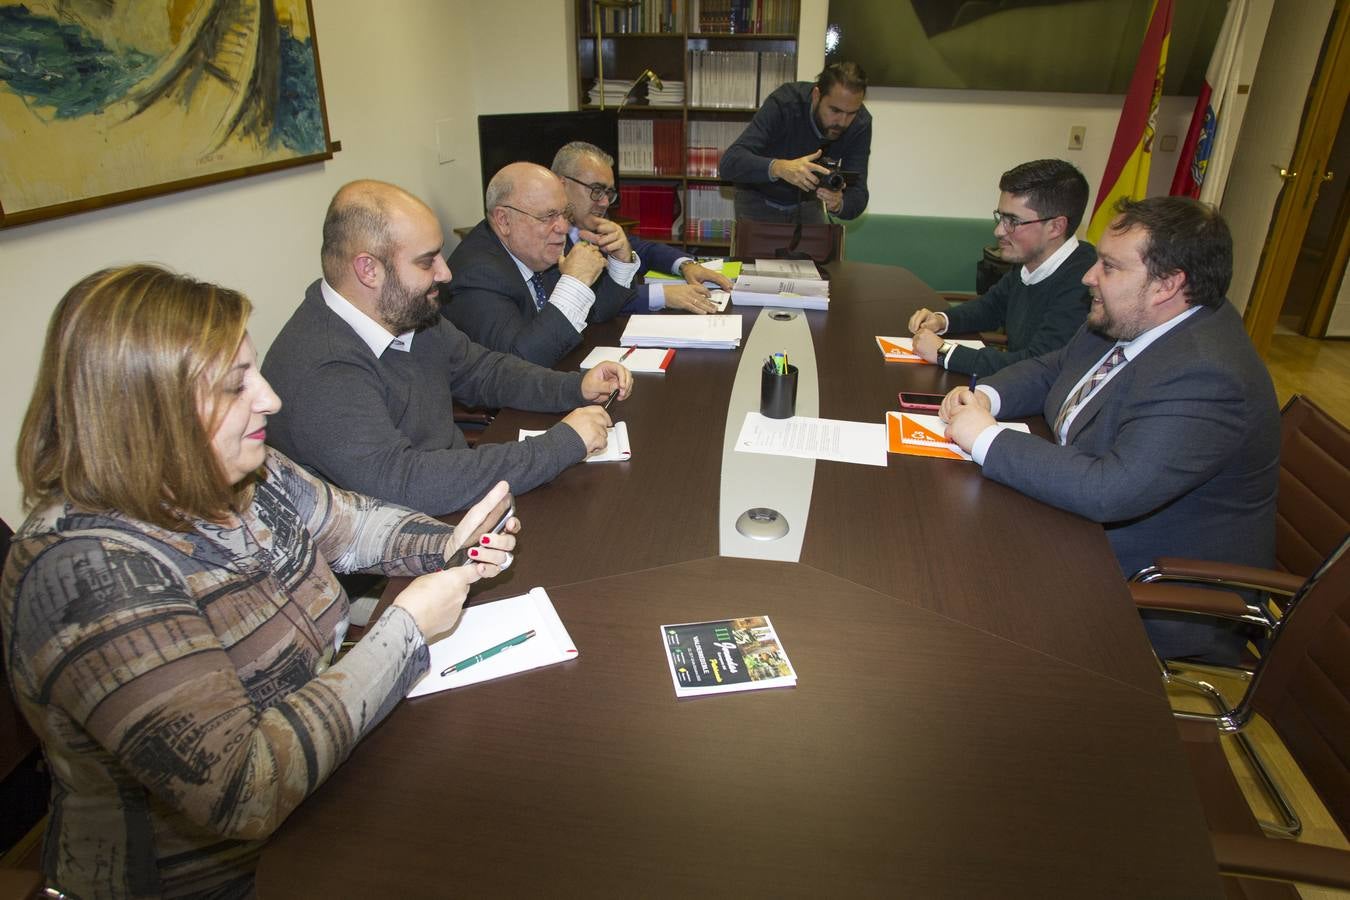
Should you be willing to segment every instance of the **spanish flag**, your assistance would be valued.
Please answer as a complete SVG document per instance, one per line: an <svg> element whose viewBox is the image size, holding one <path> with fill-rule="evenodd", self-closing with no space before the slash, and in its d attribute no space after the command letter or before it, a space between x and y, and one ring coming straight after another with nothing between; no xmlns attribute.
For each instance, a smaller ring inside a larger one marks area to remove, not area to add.
<svg viewBox="0 0 1350 900"><path fill-rule="evenodd" d="M1141 198L1146 195L1159 101L1161 95L1173 12L1173 0L1154 0L1140 53L1125 100L1086 236L1089 242L1096 243L1114 216L1114 206L1120 197Z"/></svg>

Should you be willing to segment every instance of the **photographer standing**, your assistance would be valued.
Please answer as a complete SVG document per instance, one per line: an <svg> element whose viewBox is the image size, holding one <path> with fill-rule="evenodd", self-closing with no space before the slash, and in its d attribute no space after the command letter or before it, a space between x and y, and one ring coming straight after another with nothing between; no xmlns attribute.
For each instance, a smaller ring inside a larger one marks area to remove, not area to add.
<svg viewBox="0 0 1350 900"><path fill-rule="evenodd" d="M838 218L853 219L862 213L869 201L866 180L871 138L871 116L863 104L867 85L866 73L854 62L838 62L825 67L814 84L806 82L785 83L772 93L743 132L721 158L720 175L736 183L735 218L787 222L801 221L807 223L825 222L822 208Z"/></svg>

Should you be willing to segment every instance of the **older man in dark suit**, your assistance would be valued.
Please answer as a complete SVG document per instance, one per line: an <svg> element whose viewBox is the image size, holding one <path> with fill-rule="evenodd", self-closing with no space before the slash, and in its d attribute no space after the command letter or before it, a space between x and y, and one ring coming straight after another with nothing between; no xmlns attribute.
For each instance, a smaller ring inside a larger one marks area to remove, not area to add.
<svg viewBox="0 0 1350 900"><path fill-rule="evenodd" d="M450 300L441 313L476 343L549 367L581 343L581 335L588 323L608 321L635 295L631 286L640 264L633 252L604 254L593 242L568 242L572 216L560 178L544 167L524 162L509 164L492 177L485 196L486 218L476 226L453 252L448 263L455 276L449 287Z"/></svg>
<svg viewBox="0 0 1350 900"><path fill-rule="evenodd" d="M1274 517L1280 437L1278 409L1270 377L1243 329L1241 317L1224 297L1231 276L1232 242L1227 226L1212 207L1184 198L1163 197L1119 204L1119 214L1098 243L1098 260L1083 278L1093 297L1085 327L1063 349L1009 367L983 381L975 391L960 388L947 395L941 411L951 437L982 465L984 475L1043 501L1102 523L1124 573L1131 574L1165 553L1262 567L1274 564ZM1231 659L1243 642L1235 633L1185 621L1152 619L1145 624L1162 655ZM1054 434L1053 442L999 427L993 416L1025 417L1042 411Z"/></svg>

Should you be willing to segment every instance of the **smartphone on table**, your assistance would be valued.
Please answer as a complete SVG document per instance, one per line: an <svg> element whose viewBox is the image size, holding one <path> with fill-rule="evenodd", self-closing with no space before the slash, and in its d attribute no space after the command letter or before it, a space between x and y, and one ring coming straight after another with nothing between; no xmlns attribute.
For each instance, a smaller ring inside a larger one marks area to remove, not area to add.
<svg viewBox="0 0 1350 900"><path fill-rule="evenodd" d="M898 395L900 406L905 409L929 411L935 411L939 410L945 395L928 393L902 391Z"/></svg>

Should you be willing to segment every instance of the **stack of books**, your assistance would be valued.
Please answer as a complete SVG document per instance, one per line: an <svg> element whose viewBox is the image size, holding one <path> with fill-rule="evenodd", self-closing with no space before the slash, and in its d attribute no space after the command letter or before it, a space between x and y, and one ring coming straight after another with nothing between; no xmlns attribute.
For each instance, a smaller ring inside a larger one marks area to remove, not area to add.
<svg viewBox="0 0 1350 900"><path fill-rule="evenodd" d="M681 148L683 141L683 122L676 118L646 119L634 118L625 118L619 121L619 170L621 174L649 174L679 176L681 168Z"/></svg>
<svg viewBox="0 0 1350 900"><path fill-rule="evenodd" d="M685 93L685 83L681 80L663 80L662 86L658 88L655 84L648 82L647 95L649 105L656 106L680 106L684 103Z"/></svg>
<svg viewBox="0 0 1350 900"><path fill-rule="evenodd" d="M598 78L593 84L588 94L588 102L597 105L602 102L607 106L619 106L633 87L633 80L607 78L603 84L603 93Z"/></svg>
<svg viewBox="0 0 1350 900"><path fill-rule="evenodd" d="M816 266L811 260L757 259L754 264L754 272L744 272L734 282L731 297L733 303L739 305L762 306L823 310L829 309L829 282L822 278Z"/></svg>
<svg viewBox="0 0 1350 900"><path fill-rule="evenodd" d="M638 224L633 229L639 236L669 240L675 235L676 207L676 186L672 184L625 184L620 185L620 201L618 214L626 218L636 220Z"/></svg>
<svg viewBox="0 0 1350 900"><path fill-rule="evenodd" d="M690 120L688 129L687 158L687 174L691 176L719 177L720 158L723 154L740 135L746 127L744 122L724 121Z"/></svg>

